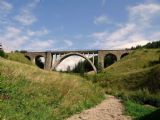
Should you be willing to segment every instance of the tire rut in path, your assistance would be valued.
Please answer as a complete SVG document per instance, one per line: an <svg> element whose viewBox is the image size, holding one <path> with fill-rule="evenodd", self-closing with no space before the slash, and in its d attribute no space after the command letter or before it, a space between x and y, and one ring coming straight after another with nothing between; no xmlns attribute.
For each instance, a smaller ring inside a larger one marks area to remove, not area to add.
<svg viewBox="0 0 160 120"><path fill-rule="evenodd" d="M87 110L82 111L82 113L74 115L67 119L68 120L131 120L131 117L123 115L123 108L122 103L118 99L113 96L108 95L106 99L107 100L105 100L101 103L95 107Z"/></svg>

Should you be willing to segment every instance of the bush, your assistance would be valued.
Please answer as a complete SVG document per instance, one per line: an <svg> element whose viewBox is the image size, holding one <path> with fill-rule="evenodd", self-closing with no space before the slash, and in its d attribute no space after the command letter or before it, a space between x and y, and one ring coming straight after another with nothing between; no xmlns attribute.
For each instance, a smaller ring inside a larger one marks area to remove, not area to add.
<svg viewBox="0 0 160 120"><path fill-rule="evenodd" d="M0 50L0 57L5 57L6 55L4 51L2 50Z"/></svg>
<svg viewBox="0 0 160 120"><path fill-rule="evenodd" d="M131 94L130 93L129 99L132 100L133 100L139 103L143 104L147 104L152 105L158 107L160 107L160 94L156 94L150 93L151 92L147 89L141 89L143 90L139 90Z"/></svg>

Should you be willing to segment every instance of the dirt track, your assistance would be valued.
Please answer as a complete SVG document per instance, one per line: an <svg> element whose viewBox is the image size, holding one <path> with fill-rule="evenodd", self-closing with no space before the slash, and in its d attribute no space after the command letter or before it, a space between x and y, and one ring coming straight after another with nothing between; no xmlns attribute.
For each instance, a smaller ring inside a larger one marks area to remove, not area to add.
<svg viewBox="0 0 160 120"><path fill-rule="evenodd" d="M67 119L68 120L131 120L131 118L127 116L124 116L123 113L123 107L120 101L113 96L107 96L106 100L105 100L101 103L95 107L84 111L81 112L83 113L77 114Z"/></svg>

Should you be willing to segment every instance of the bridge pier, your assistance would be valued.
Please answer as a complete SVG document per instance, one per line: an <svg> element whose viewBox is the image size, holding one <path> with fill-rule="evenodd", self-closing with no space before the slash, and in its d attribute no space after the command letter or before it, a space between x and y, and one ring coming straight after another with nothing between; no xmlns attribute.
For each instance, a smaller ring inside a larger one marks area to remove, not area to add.
<svg viewBox="0 0 160 120"><path fill-rule="evenodd" d="M51 52L46 52L45 61L44 69L49 70L51 70L52 66L52 63L53 57Z"/></svg>
<svg viewBox="0 0 160 120"><path fill-rule="evenodd" d="M98 69L101 70L99 69L104 69L104 61L105 53L104 55L103 51L98 51Z"/></svg>

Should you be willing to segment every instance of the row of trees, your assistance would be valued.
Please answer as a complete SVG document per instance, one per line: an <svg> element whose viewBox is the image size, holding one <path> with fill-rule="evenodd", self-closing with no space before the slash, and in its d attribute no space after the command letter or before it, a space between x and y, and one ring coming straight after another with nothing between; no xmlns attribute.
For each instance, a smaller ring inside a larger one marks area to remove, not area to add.
<svg viewBox="0 0 160 120"><path fill-rule="evenodd" d="M160 48L160 40L158 41L150 42L145 45L141 46L142 45L138 45L135 47L130 48L133 50L135 49L146 48Z"/></svg>
<svg viewBox="0 0 160 120"><path fill-rule="evenodd" d="M76 73L80 73L81 74L87 72L94 70L93 69L89 62L86 60L82 61L81 61L77 63L71 71L71 72ZM111 55L107 55L104 60L104 67L110 66L112 64L116 61L116 58L115 57ZM100 70L101 70L101 66L102 65L98 64L98 56L95 56L94 61L95 64L94 64L97 69ZM92 58L89 59L92 61Z"/></svg>

